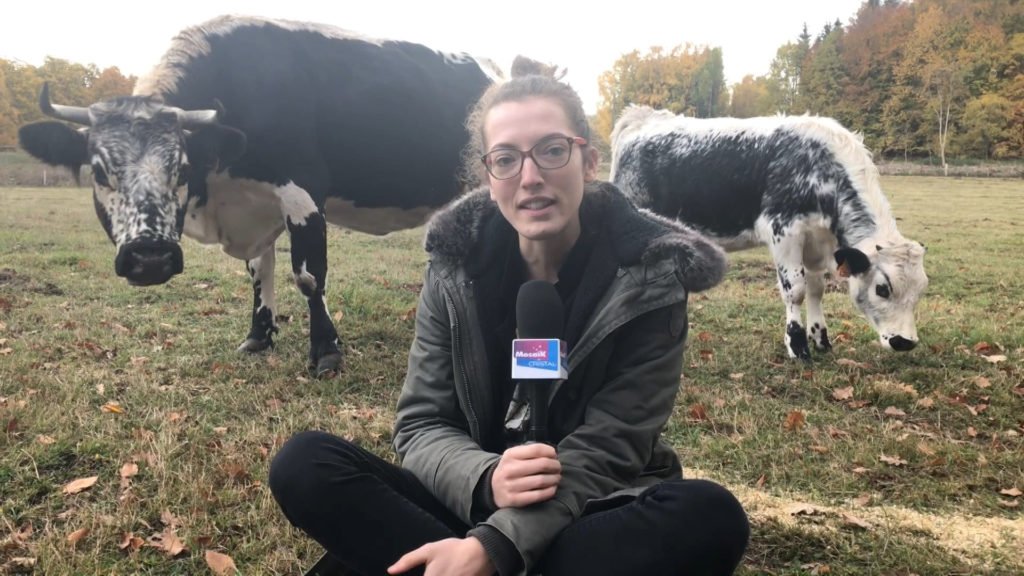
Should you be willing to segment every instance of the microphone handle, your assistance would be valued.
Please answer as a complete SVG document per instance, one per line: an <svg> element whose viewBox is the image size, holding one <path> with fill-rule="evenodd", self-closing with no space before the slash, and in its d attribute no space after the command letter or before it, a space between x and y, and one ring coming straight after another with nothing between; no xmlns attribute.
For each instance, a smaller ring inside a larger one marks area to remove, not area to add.
<svg viewBox="0 0 1024 576"><path fill-rule="evenodd" d="M528 388L528 394L531 411L530 420L529 439L531 442L548 443L548 438L547 422L548 416L548 397L550 390L550 382L546 380L530 380Z"/></svg>

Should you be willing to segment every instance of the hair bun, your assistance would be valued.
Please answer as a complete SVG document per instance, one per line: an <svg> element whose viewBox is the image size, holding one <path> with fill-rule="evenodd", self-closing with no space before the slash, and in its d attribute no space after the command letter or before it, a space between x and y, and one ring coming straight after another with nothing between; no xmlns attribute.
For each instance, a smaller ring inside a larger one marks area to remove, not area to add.
<svg viewBox="0 0 1024 576"><path fill-rule="evenodd" d="M511 77L514 78L532 75L537 75L549 77L560 80L566 75L567 70L552 64L546 64L518 54L513 61L511 68Z"/></svg>

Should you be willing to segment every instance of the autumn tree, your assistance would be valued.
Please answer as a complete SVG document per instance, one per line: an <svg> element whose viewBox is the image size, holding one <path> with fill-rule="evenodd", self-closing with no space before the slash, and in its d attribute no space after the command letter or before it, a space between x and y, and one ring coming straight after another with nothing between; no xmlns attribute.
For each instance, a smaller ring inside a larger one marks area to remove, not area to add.
<svg viewBox="0 0 1024 576"><path fill-rule="evenodd" d="M797 42L790 42L780 47L770 65L770 71L768 76L770 91L775 109L786 114L804 112L799 102L801 78L803 73L804 63L810 51L810 37L806 24Z"/></svg>
<svg viewBox="0 0 1024 576"><path fill-rule="evenodd" d="M1017 133L1013 130L1014 106L1009 100L999 94L985 94L966 103L962 121L962 133L957 136L962 150L974 157L987 159L1013 156L1015 152L1014 139Z"/></svg>
<svg viewBox="0 0 1024 576"><path fill-rule="evenodd" d="M623 109L631 104L644 105L698 117L724 116L728 108L728 93L725 85L722 52L720 48L697 47L687 44L666 52L662 47L654 47L645 55L635 50L620 57L609 70L603 73L598 81L601 100L595 122L597 131L605 137L609 137L615 121Z"/></svg>
<svg viewBox="0 0 1024 576"><path fill-rule="evenodd" d="M820 36L805 60L800 79L800 103L805 110L813 114L836 117L842 123L850 125L855 115L842 108L842 104L847 82L847 76L841 54L844 33L842 27L833 25L825 36Z"/></svg>
<svg viewBox="0 0 1024 576"><path fill-rule="evenodd" d="M917 16L914 28L909 37L903 61L899 63L896 70L897 76L904 85L911 88L925 105L932 122L935 145L944 171L948 174L946 151L950 138L951 130L955 130L954 115L959 113L968 95L966 79L965 63L956 58L966 33L967 22L948 18L944 8L939 3L931 3Z"/></svg>
<svg viewBox="0 0 1024 576"><path fill-rule="evenodd" d="M4 147L15 146L17 139L17 120L11 99L10 92L7 86L4 67L0 67L0 147Z"/></svg>
<svg viewBox="0 0 1024 576"><path fill-rule="evenodd" d="M89 94L89 101L94 102L120 96L127 96L131 94L137 80L135 76L131 76L125 77L121 72L118 67L110 67L101 71L96 77L92 83Z"/></svg>
<svg viewBox="0 0 1024 576"><path fill-rule="evenodd" d="M739 83L733 85L730 107L730 115L739 118L745 118L769 115L775 113L774 106L769 84L769 80L765 77L755 77L747 74Z"/></svg>

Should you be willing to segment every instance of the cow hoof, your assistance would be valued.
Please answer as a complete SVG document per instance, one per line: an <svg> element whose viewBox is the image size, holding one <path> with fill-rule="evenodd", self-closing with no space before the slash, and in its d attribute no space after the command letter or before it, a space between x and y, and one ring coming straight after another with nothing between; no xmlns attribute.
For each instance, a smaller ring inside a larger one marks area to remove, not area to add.
<svg viewBox="0 0 1024 576"><path fill-rule="evenodd" d="M828 353L832 351L832 346L829 342L825 342L820 344L815 341L815 351L822 353Z"/></svg>
<svg viewBox="0 0 1024 576"><path fill-rule="evenodd" d="M258 353L273 347L273 342L271 339L259 340L252 338L248 338L238 347L237 351L251 354Z"/></svg>
<svg viewBox="0 0 1024 576"><path fill-rule="evenodd" d="M319 379L328 378L332 377L341 371L343 366L343 355L339 352L335 352L321 357L317 362L315 367L311 367L314 376Z"/></svg>
<svg viewBox="0 0 1024 576"><path fill-rule="evenodd" d="M798 359L806 363L810 363L812 359L809 347L805 347L794 349L790 348L789 353L790 358Z"/></svg>

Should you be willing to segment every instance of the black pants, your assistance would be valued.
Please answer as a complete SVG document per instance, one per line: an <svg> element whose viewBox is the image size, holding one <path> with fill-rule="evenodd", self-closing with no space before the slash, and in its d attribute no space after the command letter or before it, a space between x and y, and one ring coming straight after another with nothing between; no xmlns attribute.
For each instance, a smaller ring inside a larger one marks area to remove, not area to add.
<svg viewBox="0 0 1024 576"><path fill-rule="evenodd" d="M379 576L402 555L426 543L452 537L463 537L470 527L459 520L408 471L387 462L349 442L322 432L303 432L289 439L274 458L269 473L269 486L288 520L316 540L331 554L360 575ZM730 575L741 560L750 534L747 518L738 501L725 488L705 480L677 480L656 485L622 506L586 515L565 529L548 549L536 570L545 576L608 575Z"/></svg>

